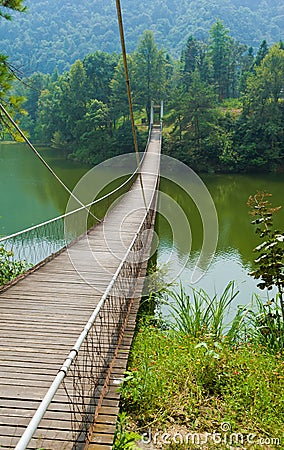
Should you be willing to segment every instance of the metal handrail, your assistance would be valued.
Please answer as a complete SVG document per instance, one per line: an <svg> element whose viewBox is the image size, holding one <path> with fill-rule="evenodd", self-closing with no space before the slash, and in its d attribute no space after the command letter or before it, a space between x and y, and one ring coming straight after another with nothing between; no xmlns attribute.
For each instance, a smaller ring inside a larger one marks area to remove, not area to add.
<svg viewBox="0 0 284 450"><path fill-rule="evenodd" d="M37 429L39 424L47 410L69 369L79 352L79 351L94 323L96 318L101 310L117 279L135 243L135 242L141 231L148 214L152 206L156 190L158 179L158 174L157 177L155 188L152 194L151 200L138 229L133 238L121 262L105 292L101 298L98 304L76 342L58 373L31 420L29 424L14 450L25 450Z"/></svg>

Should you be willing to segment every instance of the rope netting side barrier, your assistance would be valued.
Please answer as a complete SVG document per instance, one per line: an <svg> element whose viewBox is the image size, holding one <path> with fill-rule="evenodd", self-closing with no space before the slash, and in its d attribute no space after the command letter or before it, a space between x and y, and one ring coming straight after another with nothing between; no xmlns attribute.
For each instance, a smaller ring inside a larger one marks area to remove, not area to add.
<svg viewBox="0 0 284 450"><path fill-rule="evenodd" d="M55 219L23 231L14 235L4 237L0 239L0 247L3 247L7 251L12 253L10 259L15 262L20 261L26 263L27 268L35 265L42 261L49 256L55 253L68 244L68 241L64 233L64 217L60 217ZM71 243L72 238L70 240Z"/></svg>
<svg viewBox="0 0 284 450"><path fill-rule="evenodd" d="M112 288L106 298L103 306L99 312L89 333L84 342L76 359L64 381L64 389L70 403L72 418L72 439L74 443L87 442L91 434L93 425L100 407L100 403L105 393L118 347L122 339L135 294L135 290L142 281L139 277L145 260L141 253L147 254L151 241L148 234L143 238L145 231L151 228L153 210L151 209L147 214L127 257L123 263ZM121 380L116 380L115 389Z"/></svg>
<svg viewBox="0 0 284 450"><path fill-rule="evenodd" d="M122 184L115 189L90 203L65 214L52 219L19 232L4 237L0 237L0 250L1 248L10 253L9 260L15 262L22 262L24 267L28 269L44 261L64 248L86 233L86 229L90 229L102 220L108 209L116 199L127 192L135 181L140 170L138 167ZM149 145L151 133L151 128L150 126L147 145L140 162L144 162L143 161ZM78 227L78 223L82 223L86 215L86 208L89 212L87 219L87 224L82 228ZM66 232L65 221L68 220L68 232ZM98 214L100 219L95 219Z"/></svg>
<svg viewBox="0 0 284 450"><path fill-rule="evenodd" d="M16 450L25 450L30 443L32 449L50 445L50 441L43 439L44 434L44 425L40 425L41 421L55 404L64 403L68 405L70 426L71 431L66 431L63 443L69 443L68 449L81 449L89 439L94 421L98 413L104 393L108 383L118 347L121 341L128 317L139 283L143 283L143 277L139 277L142 269L146 267L151 247L151 233L156 207L158 176L149 205L141 223L126 253L95 310L65 361L16 447Z"/></svg>

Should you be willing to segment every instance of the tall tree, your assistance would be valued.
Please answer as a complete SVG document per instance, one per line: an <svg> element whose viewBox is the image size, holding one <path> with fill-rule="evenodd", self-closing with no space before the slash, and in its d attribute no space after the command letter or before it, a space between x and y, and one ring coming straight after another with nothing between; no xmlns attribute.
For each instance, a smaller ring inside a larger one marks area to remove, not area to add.
<svg viewBox="0 0 284 450"><path fill-rule="evenodd" d="M81 122L86 113L86 105L88 97L86 90L86 71L83 65L82 61L78 60L72 65L69 73L61 83L63 95L61 97L61 113L64 117L63 124L64 122L64 129L63 129L66 139L74 143L78 142L82 131L81 128Z"/></svg>
<svg viewBox="0 0 284 450"><path fill-rule="evenodd" d="M279 44L275 44L268 52L260 64L248 78L246 91L243 97L243 108L238 135L240 146L244 153L244 157L250 165L265 168L268 170L280 162L280 158L284 157L284 137L283 124L284 118L283 101L284 71L284 51Z"/></svg>
<svg viewBox="0 0 284 450"><path fill-rule="evenodd" d="M62 144L65 140L65 136L62 131L65 126L65 119L61 113L61 100L63 93L61 87L61 78L56 82L51 84L41 91L37 104L37 119L34 131L34 136L43 142L50 142L57 131L57 141Z"/></svg>
<svg viewBox="0 0 284 450"><path fill-rule="evenodd" d="M230 68L231 62L231 56L233 44L233 39L229 35L229 30L225 28L222 21L218 19L213 25L209 31L210 35L210 49L209 49L212 62L213 74L213 81L216 83L219 100L229 97L230 89L230 76L231 72Z"/></svg>
<svg viewBox="0 0 284 450"><path fill-rule="evenodd" d="M263 40L261 43L255 58L255 65L258 66L260 65L262 61L265 57L267 54L269 49L266 40Z"/></svg>
<svg viewBox="0 0 284 450"><path fill-rule="evenodd" d="M48 86L42 90L38 102L38 117L37 130L39 137L45 141L51 141L56 133L56 143L69 145L71 150L73 145L79 142L80 137L84 130L83 122L86 112L86 106L89 99L86 90L86 72L82 62L78 60L71 67L70 71L63 74L54 83L50 82Z"/></svg>
<svg viewBox="0 0 284 450"><path fill-rule="evenodd" d="M217 103L216 94L211 86L201 81L199 73L197 69L192 76L192 81L187 93L181 93L180 97L176 94L175 111L171 119L174 125L172 134L178 141L178 147L182 149L182 153L176 156L180 157L195 164L201 161L208 163L209 160L213 161L215 157L213 147L211 143L216 140L213 135L215 134L217 121L214 108ZM187 152L187 157L184 156Z"/></svg>
<svg viewBox="0 0 284 450"><path fill-rule="evenodd" d="M7 107L17 108L18 109L20 105L21 98L13 96L9 96L8 94L11 88L13 80L15 79L14 70L9 64L7 56L0 54L0 101L5 103ZM23 0L2 0L0 3L0 18L4 18L11 21L11 11L18 11L22 12L26 9L23 5ZM0 114L0 132L3 136L3 134L7 128L10 129L9 123L7 123L6 118Z"/></svg>
<svg viewBox="0 0 284 450"><path fill-rule="evenodd" d="M86 73L86 88L89 97L107 103L111 93L110 83L114 75L115 68L118 62L118 56L115 54L110 54L100 51L95 51L97 52L87 55L83 60L83 65L85 69Z"/></svg>
<svg viewBox="0 0 284 450"><path fill-rule="evenodd" d="M198 43L196 39L191 34L186 42L186 46L182 52L181 58L182 72L182 76L183 82L187 90L191 82L192 76L197 66L197 59L199 54Z"/></svg>
<svg viewBox="0 0 284 450"><path fill-rule="evenodd" d="M228 75L228 97L235 98L239 96L239 84L242 73L243 62L243 58L247 48L244 44L240 44L240 43L232 39L231 45L231 49L229 58Z"/></svg>
<svg viewBox="0 0 284 450"><path fill-rule="evenodd" d="M248 76L254 71L254 60L255 60L254 56L254 52L252 47L249 47L248 49L242 57L241 62L241 71L240 75L239 80L238 90L240 94L243 94L245 90Z"/></svg>
<svg viewBox="0 0 284 450"><path fill-rule="evenodd" d="M125 74L124 67L123 58L121 57L115 69L114 75L112 80L110 84L111 90L111 111L113 116L114 122L122 116L125 120L129 115L129 107L126 86ZM127 59L130 81L131 79L132 98L134 105L136 105L137 99L137 89L135 89L136 73L138 72L134 70L135 63L131 55L127 55Z"/></svg>
<svg viewBox="0 0 284 450"><path fill-rule="evenodd" d="M158 102L164 99L165 91L165 55L163 50L159 50L154 39L154 35L152 31L146 30L143 35L133 56L136 64L137 71L135 75L135 82L139 97L139 103L141 107L145 107L146 109L148 120L150 120L151 101Z"/></svg>

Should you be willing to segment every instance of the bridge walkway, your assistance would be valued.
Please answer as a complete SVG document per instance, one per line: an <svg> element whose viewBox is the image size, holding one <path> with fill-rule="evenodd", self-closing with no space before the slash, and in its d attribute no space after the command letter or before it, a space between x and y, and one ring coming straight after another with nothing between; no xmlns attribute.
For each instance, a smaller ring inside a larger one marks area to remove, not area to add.
<svg viewBox="0 0 284 450"><path fill-rule="evenodd" d="M161 129L153 127L148 150L142 165L143 197L139 176L130 190L108 213L103 222L94 227L88 234L66 249L53 259L0 294L0 449L10 449L15 447L70 351L111 282L125 254L145 217L145 200L148 207L153 201L153 193L157 187L161 141ZM81 424L96 411L102 391L110 392L111 381L116 377L111 375L105 387L105 370L94 373L98 360L117 347L117 331L115 321L121 321L121 291L130 288L125 285L126 276L112 287L119 294L112 294L115 299L100 313L86 342L79 353L75 364L58 390L27 448L31 449L64 450L85 448L86 432ZM109 417L117 414L117 393L113 397L104 401L101 412ZM131 325L129 335L121 342L120 351L126 341L126 360L133 333L133 316ZM143 278L136 283L133 299L142 295ZM93 446L97 442L102 448L110 448L110 444L93 435ZM146 270L147 257L142 265L142 272ZM153 214L150 222L153 228L154 220ZM112 363L115 371L115 363L111 355Z"/></svg>

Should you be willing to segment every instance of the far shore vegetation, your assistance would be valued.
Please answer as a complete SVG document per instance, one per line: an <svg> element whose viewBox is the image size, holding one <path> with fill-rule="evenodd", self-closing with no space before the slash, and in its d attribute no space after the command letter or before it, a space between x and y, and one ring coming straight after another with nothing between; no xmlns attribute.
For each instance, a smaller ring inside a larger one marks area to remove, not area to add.
<svg viewBox="0 0 284 450"><path fill-rule="evenodd" d="M174 59L164 48L159 48L152 31L146 30L141 37L135 51L128 55L128 61L139 144L142 152L147 138L147 126L149 122L151 100L158 104L163 100L165 104L163 152L182 161L198 172L283 172L284 141L283 136L284 104L283 77L284 69L284 46L282 41L269 46L265 40L259 43L258 50L236 41L219 18L208 31L209 39L202 41L193 35L189 35L178 59ZM6 56L2 55L0 63L4 66L5 92L1 96L21 126L28 134L33 142L44 142L60 150L65 157L82 161L92 166L115 155L133 151L133 146L122 58L118 54L96 51L75 62L68 71L61 73L56 69L50 74L38 72L23 80L16 80ZM2 138L7 140L16 136L7 124L2 129Z"/></svg>

